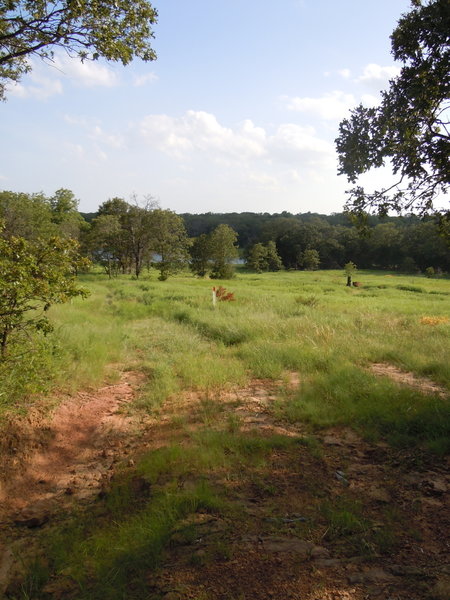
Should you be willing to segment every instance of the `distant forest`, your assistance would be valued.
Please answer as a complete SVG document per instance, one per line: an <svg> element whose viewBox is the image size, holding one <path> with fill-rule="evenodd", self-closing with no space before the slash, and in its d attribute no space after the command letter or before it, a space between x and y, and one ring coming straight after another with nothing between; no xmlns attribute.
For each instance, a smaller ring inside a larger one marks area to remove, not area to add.
<svg viewBox="0 0 450 600"><path fill-rule="evenodd" d="M110 276L120 273L133 273L137 278L144 267L157 267L161 280L189 266L198 276L208 275L218 278L232 277L232 267L238 256L254 271L286 269L339 269L351 262L361 269L395 270L406 273L425 272L429 273L450 272L450 249L447 237L441 235L437 222L431 217L424 219L414 216L381 218L368 215L364 234L342 213L323 215L314 213L294 214L284 212L276 214L243 212L233 213L178 214L160 208L150 201L144 206L118 198L109 199L101 205L96 213L79 213L78 201L70 190L60 189L52 196L0 191L0 238L7 239L19 237L30 241L58 236L75 240L78 244L82 255L104 266Z"/></svg>
<svg viewBox="0 0 450 600"><path fill-rule="evenodd" d="M447 240L442 236L436 223L432 218L422 219L416 216L380 218L372 215L367 215L367 231L362 233L354 226L345 213L326 215L314 213L293 214L285 211L277 214L247 212L239 213L225 213L181 214L189 238L196 238L203 234L209 234L222 223L230 226L238 235L238 245L242 259L247 259L254 245L259 243L266 244L273 240L284 267L288 269L305 269L303 258L306 250L317 250L319 257L319 269L339 269L352 260L359 268L368 269L396 270L409 273L424 271L431 266L437 271L450 272L450 248ZM98 213L80 213L90 223Z"/></svg>

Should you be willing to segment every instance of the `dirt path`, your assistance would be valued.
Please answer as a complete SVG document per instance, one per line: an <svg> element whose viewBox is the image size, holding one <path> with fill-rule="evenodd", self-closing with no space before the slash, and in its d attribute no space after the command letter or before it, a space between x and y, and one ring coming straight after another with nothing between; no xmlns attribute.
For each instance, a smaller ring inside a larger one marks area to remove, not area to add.
<svg viewBox="0 0 450 600"><path fill-rule="evenodd" d="M315 443L313 452L308 444L297 446L291 451L275 451L266 465L255 472L243 472L238 481L224 481L230 501L241 507L238 527L230 518L197 513L174 531L166 561L157 572L148 574L149 596L166 600L284 600L288 598L295 600L449 600L450 594L449 530L450 524L448 463L428 465L413 454L394 452L386 444L366 442L350 429L333 428L307 437ZM157 420L138 423L122 410L134 397L144 378L140 373L125 372L118 383L68 398L59 405L48 425L51 435L47 445L31 453L20 472L2 482L0 489L0 533L5 541L0 543L0 594L21 569L16 557L28 547L31 553L38 547L40 531L66 517L74 503L90 503L108 483L118 462L128 461L131 470L136 454L173 443L174 418L182 419L186 431L204 427L209 405L201 395L189 391L167 401ZM302 436L307 431L303 426L276 421L273 409L282 384L287 394L299 385L298 374L292 373L287 382L254 381L246 387L223 392L213 400L221 405L221 416L212 415L213 422L233 418L240 432L257 432L262 435ZM329 504L344 522L331 526L322 509ZM46 598L62 600L71 597L57 586L47 588ZM360 522L345 521L348 512L363 506ZM185 540L182 531L193 527L197 534Z"/></svg>
<svg viewBox="0 0 450 600"><path fill-rule="evenodd" d="M113 464L119 449L132 435L132 420L120 412L121 408L133 399L136 387L143 378L140 374L132 372L123 372L119 383L107 386L91 392L82 392L73 397L67 398L57 407L48 424L51 435L51 439L45 447L32 453L20 472L2 483L0 490L0 522L13 518L17 522L35 519L36 523L43 520L48 520L53 509L58 509L74 500L89 498L108 480L108 472Z"/></svg>

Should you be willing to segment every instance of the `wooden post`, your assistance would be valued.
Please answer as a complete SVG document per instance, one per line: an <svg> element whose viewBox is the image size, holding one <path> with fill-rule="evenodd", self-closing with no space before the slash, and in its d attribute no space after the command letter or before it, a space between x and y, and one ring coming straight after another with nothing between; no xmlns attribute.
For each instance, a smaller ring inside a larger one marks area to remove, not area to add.
<svg viewBox="0 0 450 600"><path fill-rule="evenodd" d="M217 298L216 293L216 289L217 288L213 287L212 292L212 298L213 308L217 307L216 306L216 302Z"/></svg>

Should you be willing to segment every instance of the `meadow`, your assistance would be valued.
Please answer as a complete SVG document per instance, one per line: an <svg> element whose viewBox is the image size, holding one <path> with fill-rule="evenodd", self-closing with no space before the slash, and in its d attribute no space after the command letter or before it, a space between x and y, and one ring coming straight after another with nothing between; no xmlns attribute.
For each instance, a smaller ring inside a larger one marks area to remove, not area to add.
<svg viewBox="0 0 450 600"><path fill-rule="evenodd" d="M224 283L236 299L231 302L219 302L213 308L211 291L214 282L197 279L187 274L161 282L150 274L137 281L125 276L110 280L99 274L81 276L81 283L91 291L90 298L51 308L56 333L42 343L44 350L33 354L25 372L9 368L3 387L3 410L31 391L38 390L43 380L48 389L49 381L68 391L100 382L107 372L114 378L114 370L107 369L107 364L120 362L127 368L135 368L147 374L148 383L139 400L139 408L152 412L170 395L184 389L212 392L229 387L243 385L254 378L273 380L283 379L288 372L299 372L301 385L296 396L278 404L279 413L291 420L306 420L317 426L344 423L363 428L367 434L396 437L398 443L421 440L438 445L443 421L441 417L442 401L370 373L367 368L373 363L387 363L431 380L448 390L450 385L450 346L449 341L450 281L380 272L363 272L358 276L364 287L346 288L344 273L338 271L282 272L258 275L240 272L236 278Z"/></svg>
<svg viewBox="0 0 450 600"><path fill-rule="evenodd" d="M253 274L239 270L235 279L221 283L234 294L234 301L212 303L212 281L197 279L186 273L160 283L153 272L136 281L125 276L110 280L100 273L83 274L80 282L92 292L88 298L50 309L56 331L42 343L42 352L21 376L4 376L2 411L23 410L44 390L50 395L51 388L69 392L117 379L118 367L144 373L146 378L132 407L128 408L135 414L151 415L156 421L165 415L165 402L189 390L200 400L191 415L171 409L172 439L163 447L144 454L132 471L150 482L153 492L149 501L134 497L129 485L132 475L126 469L108 494L106 505L57 532L53 531L46 543L52 573L66 572L78 583L80 598L158 598L139 588L142 572L156 568L172 536L189 515L201 511L224 515L235 523L245 518L224 490L223 481L248 481L273 499L278 493L271 472L274 451L292 457L304 452L304 461L320 461L320 451L315 433L331 427L350 427L367 442L385 442L395 451L405 451L438 462L450 449L450 405L444 393L450 390L450 280L443 278L429 278L381 272L360 272L357 276L363 287L348 288L342 271L288 272ZM337 538L349 536L371 554L395 551L390 535L396 518L390 517L389 526L372 534L367 515L353 496L338 496L334 502L325 501L311 480L309 491L318 501L315 519ZM301 437L265 436L242 430L239 418L224 411L219 398L229 390L240 390L256 381L262 386L276 385L277 396L270 409L274 422L303 426L308 433ZM388 364L439 386L442 392L433 394L373 373L369 368L374 363ZM49 578L48 568L36 563L20 598L38 598L37 590ZM227 559L233 550L217 543L213 553ZM294 372L300 383L294 388L288 384ZM313 537L318 533L312 528L306 533Z"/></svg>

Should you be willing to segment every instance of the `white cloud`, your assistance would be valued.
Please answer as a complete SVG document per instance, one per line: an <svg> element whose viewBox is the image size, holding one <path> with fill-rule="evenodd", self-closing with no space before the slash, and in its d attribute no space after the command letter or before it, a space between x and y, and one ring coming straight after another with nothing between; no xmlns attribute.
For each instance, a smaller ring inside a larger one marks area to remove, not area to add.
<svg viewBox="0 0 450 600"><path fill-rule="evenodd" d="M94 87L98 86L105 87L113 87L119 84L119 78L112 70L105 65L95 61L82 61L76 58L72 58L64 54L60 54L55 57L54 61L55 67L75 83L83 87Z"/></svg>
<svg viewBox="0 0 450 600"><path fill-rule="evenodd" d="M351 77L351 73L350 69L346 68L345 68L337 71L338 74L345 79L349 79Z"/></svg>
<svg viewBox="0 0 450 600"><path fill-rule="evenodd" d="M263 155L264 149L265 130L257 127L249 120L244 121L235 131L220 124L214 115L201 111L189 110L181 117L177 118L166 115L149 115L144 118L139 125L139 134L147 143L172 156L180 158L196 151L217 159L243 159Z"/></svg>
<svg viewBox="0 0 450 600"><path fill-rule="evenodd" d="M42 73L39 67L34 67L34 70L24 80L31 83L12 83L7 86L8 87L7 94L13 96L24 99L29 98L33 98L39 100L45 100L52 96L60 94L63 92L63 87L61 82L59 79L47 76Z"/></svg>
<svg viewBox="0 0 450 600"><path fill-rule="evenodd" d="M361 97L361 102L364 106L369 107L374 107L379 105L380 103L380 98L371 94L363 94Z"/></svg>
<svg viewBox="0 0 450 600"><path fill-rule="evenodd" d="M103 130L99 125L95 125L92 129L89 137L93 140L99 143L105 144L110 147L115 148L119 148L123 147L124 143L123 136L114 134L109 134L103 131Z"/></svg>
<svg viewBox="0 0 450 600"><path fill-rule="evenodd" d="M136 75L134 76L133 85L136 87L141 87L147 84L148 83L152 83L158 80L158 76L154 73L150 72L142 75Z"/></svg>
<svg viewBox="0 0 450 600"><path fill-rule="evenodd" d="M313 127L302 127L295 124L283 124L278 127L276 132L269 140L268 146L271 156L275 157L283 163L301 165L301 166L323 163L327 161L334 151L332 144L318 137Z"/></svg>
<svg viewBox="0 0 450 600"><path fill-rule="evenodd" d="M267 189L267 188L271 188L276 189L279 185L279 181L277 178L267 174L268 173L262 172L251 171L247 173L249 181Z"/></svg>
<svg viewBox="0 0 450 600"><path fill-rule="evenodd" d="M78 144L67 142L65 146L69 154L73 156L78 159L83 159L86 155L84 147L80 144Z"/></svg>
<svg viewBox="0 0 450 600"><path fill-rule="evenodd" d="M387 66L383 67L374 63L370 63L364 67L363 72L355 81L361 83L365 86L370 88L372 91L377 92L387 87L389 80L397 76L400 72L400 68L396 66Z"/></svg>
<svg viewBox="0 0 450 600"><path fill-rule="evenodd" d="M252 121L246 120L232 128L221 125L215 116L209 113L190 110L181 117L177 118L166 115L149 115L142 120L138 127L140 135L147 145L167 155L183 161L200 157L202 161L231 166L238 169L247 169L253 182L262 176L254 173L264 172L263 181L274 181L272 175L266 173L266 168L273 168L275 164L287 166L292 172L292 164L296 167L317 166L327 167L330 163L330 159L334 154L334 148L332 144L320 138L312 127L303 127L290 123L282 124L271 134L264 129L255 125Z"/></svg>
<svg viewBox="0 0 450 600"><path fill-rule="evenodd" d="M348 94L342 91L336 90L317 98L307 97L285 97L286 105L289 110L308 113L321 119L328 120L339 120L343 118L351 107L356 104L355 98L352 94Z"/></svg>

